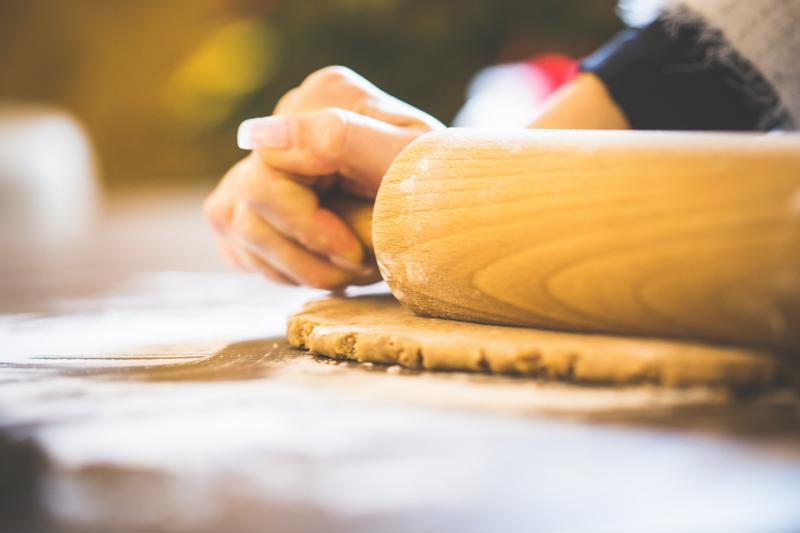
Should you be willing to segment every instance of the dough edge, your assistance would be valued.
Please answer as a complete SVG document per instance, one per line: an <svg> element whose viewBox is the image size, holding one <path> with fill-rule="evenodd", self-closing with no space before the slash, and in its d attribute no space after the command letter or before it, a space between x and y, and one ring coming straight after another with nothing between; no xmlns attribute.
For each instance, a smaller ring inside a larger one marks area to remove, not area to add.
<svg viewBox="0 0 800 533"><path fill-rule="evenodd" d="M389 295L352 297L331 297L310 301L288 319L287 335L290 345L324 356L355 361L398 365L413 369L485 372L528 376L590 384L636 384L649 383L667 386L715 385L760 387L777 384L787 373L781 360L767 352L742 348L715 346L693 342L552 331L471 323L415 316Z"/></svg>

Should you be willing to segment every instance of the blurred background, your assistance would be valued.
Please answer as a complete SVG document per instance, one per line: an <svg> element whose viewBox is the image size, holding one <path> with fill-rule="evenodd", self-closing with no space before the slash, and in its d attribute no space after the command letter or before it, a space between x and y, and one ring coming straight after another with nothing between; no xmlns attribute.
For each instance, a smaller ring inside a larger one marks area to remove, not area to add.
<svg viewBox="0 0 800 533"><path fill-rule="evenodd" d="M450 124L520 126L541 100L567 78L574 61L605 41L619 26L613 0L229 0L0 0L0 243L3 247L3 272L13 271L15 279L0 282L0 296L14 294L17 299L75 281L82 269L76 257L91 258L107 267L219 268L199 213L199 202L229 166L244 154L235 145L235 129L244 118L269 114L280 96L317 68L331 64L348 65L387 91ZM58 282L35 271L56 266L63 274Z"/></svg>

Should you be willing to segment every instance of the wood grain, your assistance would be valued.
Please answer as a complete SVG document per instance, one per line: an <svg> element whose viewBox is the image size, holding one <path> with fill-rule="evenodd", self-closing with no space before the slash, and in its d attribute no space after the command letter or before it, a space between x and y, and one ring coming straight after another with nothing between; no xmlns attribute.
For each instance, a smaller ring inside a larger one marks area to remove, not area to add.
<svg viewBox="0 0 800 533"><path fill-rule="evenodd" d="M375 204L373 236L379 266L394 295L418 314L480 322L574 330L693 338L795 350L800 349L800 135L780 135L532 130L505 132L452 129L423 136L399 155L387 173Z"/></svg>

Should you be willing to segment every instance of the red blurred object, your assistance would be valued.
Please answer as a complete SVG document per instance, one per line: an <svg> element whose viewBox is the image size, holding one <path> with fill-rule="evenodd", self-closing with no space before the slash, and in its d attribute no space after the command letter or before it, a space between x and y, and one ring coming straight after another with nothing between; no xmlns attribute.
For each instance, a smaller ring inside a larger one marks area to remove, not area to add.
<svg viewBox="0 0 800 533"><path fill-rule="evenodd" d="M549 96L575 76L578 70L578 62L572 58L558 53L537 54L524 61L507 63L487 67L476 74L467 89L467 101L454 119L454 125L472 127L526 127L539 112Z"/></svg>
<svg viewBox="0 0 800 533"><path fill-rule="evenodd" d="M572 79L578 73L578 62L574 59L565 55L556 53L545 53L536 55L526 60L523 64L532 71L535 81L536 92L544 98Z"/></svg>

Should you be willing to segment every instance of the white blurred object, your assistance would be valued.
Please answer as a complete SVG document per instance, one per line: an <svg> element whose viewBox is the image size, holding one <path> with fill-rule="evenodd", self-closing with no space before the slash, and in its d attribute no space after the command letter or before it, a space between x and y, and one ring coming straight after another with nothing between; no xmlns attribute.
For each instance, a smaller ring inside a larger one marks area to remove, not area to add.
<svg viewBox="0 0 800 533"><path fill-rule="evenodd" d="M45 250L62 251L86 237L92 227L99 209L100 192L94 152L86 132L74 117L60 109L6 104L0 106L0 244L15 251Z"/></svg>
<svg viewBox="0 0 800 533"><path fill-rule="evenodd" d="M502 64L488 67L478 72L469 84L467 91L467 101L454 119L454 126L467 127L502 128L526 128L540 112L544 103L551 94L573 77L577 69L577 63L572 58L556 53L546 53L535 56L524 62Z"/></svg>
<svg viewBox="0 0 800 533"><path fill-rule="evenodd" d="M521 128L526 126L536 115L542 100L535 87L539 83L548 88L549 84L542 75L541 80L537 79L537 73L521 62L494 66L483 69L475 75L467 90L467 101L455 117L453 126L464 127L482 127Z"/></svg>

